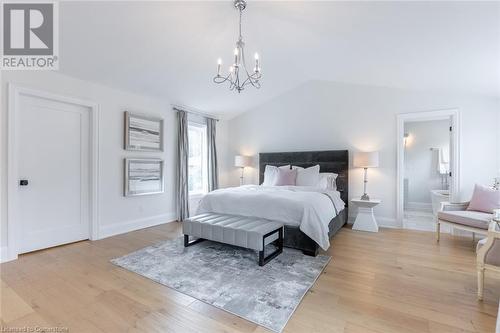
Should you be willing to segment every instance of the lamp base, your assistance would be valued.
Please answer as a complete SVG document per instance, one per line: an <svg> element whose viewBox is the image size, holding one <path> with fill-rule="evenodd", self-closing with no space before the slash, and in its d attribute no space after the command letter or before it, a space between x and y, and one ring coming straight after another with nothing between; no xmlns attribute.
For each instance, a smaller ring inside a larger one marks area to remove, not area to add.
<svg viewBox="0 0 500 333"><path fill-rule="evenodd" d="M370 199L369 195L366 193L365 193L361 196L360 200L362 200L369 201Z"/></svg>

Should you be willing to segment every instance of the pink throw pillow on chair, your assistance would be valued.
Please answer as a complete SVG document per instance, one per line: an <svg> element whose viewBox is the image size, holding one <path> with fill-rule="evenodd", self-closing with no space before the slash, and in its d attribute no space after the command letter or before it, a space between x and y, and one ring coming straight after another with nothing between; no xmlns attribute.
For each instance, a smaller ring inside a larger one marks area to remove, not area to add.
<svg viewBox="0 0 500 333"><path fill-rule="evenodd" d="M278 172L275 181L275 186L287 186L287 185L291 186L295 186L296 184L297 170L295 169L282 169L278 168Z"/></svg>
<svg viewBox="0 0 500 333"><path fill-rule="evenodd" d="M473 194L468 207L467 210L475 211L479 211L489 213L493 213L493 210L500 208L500 191L484 186L476 184L474 190Z"/></svg>

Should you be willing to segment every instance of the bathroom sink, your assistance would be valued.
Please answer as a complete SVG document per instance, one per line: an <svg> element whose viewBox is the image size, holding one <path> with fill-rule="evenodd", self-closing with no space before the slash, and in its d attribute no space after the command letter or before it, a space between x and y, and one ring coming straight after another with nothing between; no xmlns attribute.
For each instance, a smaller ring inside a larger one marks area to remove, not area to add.
<svg viewBox="0 0 500 333"><path fill-rule="evenodd" d="M441 206L441 202L449 201L449 198L450 194L449 190L431 190L431 198L432 202L433 214L436 216Z"/></svg>

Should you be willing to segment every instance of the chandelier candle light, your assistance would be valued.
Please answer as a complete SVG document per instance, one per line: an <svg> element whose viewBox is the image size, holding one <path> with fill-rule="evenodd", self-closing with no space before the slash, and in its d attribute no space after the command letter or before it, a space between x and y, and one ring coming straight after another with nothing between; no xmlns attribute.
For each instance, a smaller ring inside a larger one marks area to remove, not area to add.
<svg viewBox="0 0 500 333"><path fill-rule="evenodd" d="M230 90L235 90L239 93L249 84L258 89L259 89L261 85L259 81L262 77L259 59L259 55L255 52L255 66L252 73L249 72L246 67L244 48L245 44L242 37L241 26L242 13L246 6L246 0L234 0L234 7L239 10L239 36L234 53L234 63L229 68L229 72L226 76L222 76L221 73L222 60L218 58L217 74L213 79L214 82L219 84L222 83L229 82L229 86Z"/></svg>

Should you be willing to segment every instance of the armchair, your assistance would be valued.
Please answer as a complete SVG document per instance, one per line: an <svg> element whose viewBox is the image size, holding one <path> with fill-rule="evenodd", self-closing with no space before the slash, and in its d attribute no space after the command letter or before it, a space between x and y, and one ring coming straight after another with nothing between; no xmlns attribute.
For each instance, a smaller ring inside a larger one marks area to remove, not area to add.
<svg viewBox="0 0 500 333"><path fill-rule="evenodd" d="M485 270L500 273L500 227L498 223L494 221L491 221L486 238L478 242L477 247L477 261L478 283L478 299L483 300L484 274Z"/></svg>
<svg viewBox="0 0 500 333"><path fill-rule="evenodd" d="M488 225L493 216L492 214L483 212L466 210L470 203L468 202L458 203L442 202L440 211L438 212L436 222L436 236L438 243L440 239L440 224L448 225L454 228L472 232L473 237L473 241L476 233L486 235L488 234Z"/></svg>

